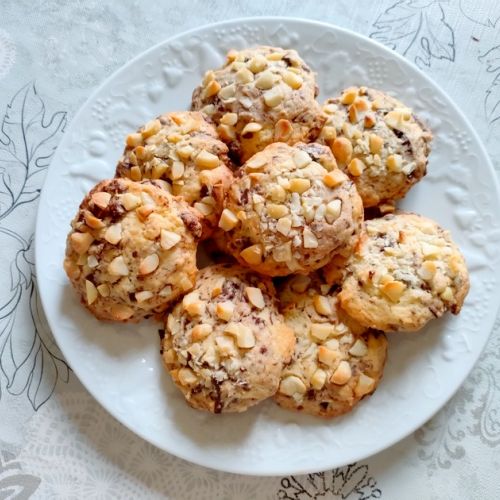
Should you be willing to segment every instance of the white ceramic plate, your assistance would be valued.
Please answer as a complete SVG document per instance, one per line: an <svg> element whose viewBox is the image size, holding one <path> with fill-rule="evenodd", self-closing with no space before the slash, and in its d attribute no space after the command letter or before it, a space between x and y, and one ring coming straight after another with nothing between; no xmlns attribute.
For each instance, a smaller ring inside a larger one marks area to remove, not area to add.
<svg viewBox="0 0 500 500"><path fill-rule="evenodd" d="M193 462L226 471L259 475L276 475L317 471L354 462L389 447L421 426L453 395L476 361L490 333L497 309L500 262L497 247L500 236L498 217L500 206L496 177L480 141L455 104L437 86L406 60L373 41L330 25L296 19L262 18L237 20L204 27L177 36L145 52L113 75L93 94L74 119L64 137L51 164L41 197L36 234L36 257L39 287L50 326L65 356L82 383L108 411L137 434L166 451ZM207 69L219 66L227 49L266 44L295 48L317 72L322 99L333 95L347 85L362 84L387 90L403 100L428 122L435 136L427 177L412 190L402 207L430 216L450 230L465 254L471 273L471 290L460 317L447 316L415 335L390 335L389 357L383 381L376 393L343 418L327 421L285 411L268 401L242 415L210 415L190 409L163 370L159 353L158 324L149 323L133 326L100 323L81 307L62 269L66 233L81 198L94 183L113 174L126 134L162 112L189 108L191 92Z"/></svg>

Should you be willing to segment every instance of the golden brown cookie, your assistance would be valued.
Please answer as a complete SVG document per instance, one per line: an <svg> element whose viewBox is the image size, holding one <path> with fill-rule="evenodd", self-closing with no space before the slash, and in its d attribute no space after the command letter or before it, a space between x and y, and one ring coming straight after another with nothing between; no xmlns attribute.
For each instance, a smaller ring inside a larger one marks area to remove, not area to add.
<svg viewBox="0 0 500 500"><path fill-rule="evenodd" d="M185 201L168 193L162 185L163 180L136 182L125 179L112 179L101 182L91 190L81 203L68 237L64 269L81 298L82 302L98 319L135 322L141 319L163 311L178 297L192 288L197 270L196 263L196 246L202 230L198 215Z"/></svg>
<svg viewBox="0 0 500 500"><path fill-rule="evenodd" d="M294 336L290 329L286 327L278 310L274 287L270 279L261 277L237 265L222 264L203 268L198 274L195 289L183 298L167 317L165 335L162 346L164 362L174 381L192 407L215 413L228 412L241 412L274 394L278 387L283 366L289 362L294 348Z"/></svg>
<svg viewBox="0 0 500 500"><path fill-rule="evenodd" d="M167 184L168 189L173 195L181 196L203 216L203 238L210 236L220 216L224 192L232 181L232 173L228 166L230 162L227 155L228 147L219 140L213 124L201 112L173 112L164 114L142 127L135 133L129 135L126 141L127 145L116 169L116 177L125 177L137 181L144 179L163 179Z"/></svg>
<svg viewBox="0 0 500 500"><path fill-rule="evenodd" d="M280 276L296 273L306 274L324 265L336 255L348 255L359 238L363 214L362 204L353 183L338 169L334 168L334 160L328 147L314 143L308 144L299 143L293 146L282 143L274 143L255 155L240 168L233 184L227 193L219 225L225 232L225 248L243 265L250 267L260 273L271 276Z"/></svg>
<svg viewBox="0 0 500 500"><path fill-rule="evenodd" d="M295 332L296 346L291 364L284 368L279 389L275 396L276 402L284 408L323 417L335 417L349 412L364 397L374 392L382 377L387 353L387 341L383 333L368 331L349 318L339 307L337 292L323 281L315 274L308 276L298 275L287 279L282 285L279 292L281 308L286 324Z"/></svg>
<svg viewBox="0 0 500 500"><path fill-rule="evenodd" d="M343 309L362 325L384 331L417 331L433 318L438 318L448 311L458 315L469 289L469 278L464 258L448 232L440 228L434 221L418 215L409 213L401 213L365 222L366 231L348 263L347 273L339 298Z"/></svg>
<svg viewBox="0 0 500 500"><path fill-rule="evenodd" d="M285 142L292 144L300 141L307 142L315 139L325 121L325 117L315 99L318 92L315 79L315 75L295 51L265 46L237 51L229 51L224 67L206 73L202 84L194 90L192 101L192 109L202 111L211 117L218 127L219 136L229 145L231 156L241 163L272 142Z"/></svg>
<svg viewBox="0 0 500 500"><path fill-rule="evenodd" d="M365 207L370 207L387 205L388 212L395 201L404 197L410 188L425 175L432 135L425 125L413 114L412 110L394 98L380 91L364 87L352 87L345 90L340 97L328 99L322 108L328 118L317 141L330 146L336 158L339 167L354 180Z"/></svg>

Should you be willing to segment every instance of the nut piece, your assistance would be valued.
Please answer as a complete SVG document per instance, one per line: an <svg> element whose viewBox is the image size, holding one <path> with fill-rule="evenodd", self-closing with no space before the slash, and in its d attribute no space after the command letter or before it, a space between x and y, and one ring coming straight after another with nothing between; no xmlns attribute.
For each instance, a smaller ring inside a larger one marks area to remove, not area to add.
<svg viewBox="0 0 500 500"><path fill-rule="evenodd" d="M146 124L141 132L143 138L145 139L159 132L161 128L161 124L159 120L155 119Z"/></svg>
<svg viewBox="0 0 500 500"><path fill-rule="evenodd" d="M340 216L342 207L342 203L340 199L335 199L328 203L326 207L326 216L327 222L331 224L332 223Z"/></svg>
<svg viewBox="0 0 500 500"><path fill-rule="evenodd" d="M380 154L381 151L383 146L383 139L379 136L375 134L370 134L369 139L369 145L370 153L373 154Z"/></svg>
<svg viewBox="0 0 500 500"><path fill-rule="evenodd" d="M260 245L256 244L246 248L240 252L240 257L244 259L247 263L253 265L259 265L262 261L262 249Z"/></svg>
<svg viewBox="0 0 500 500"><path fill-rule="evenodd" d="M110 312L114 319L118 320L119 321L125 321L129 319L134 313L133 309L127 306L123 305L113 305L111 308Z"/></svg>
<svg viewBox="0 0 500 500"><path fill-rule="evenodd" d="M340 355L341 354L337 351L332 350L327 347L320 345L318 348L318 360L328 366L333 366L337 361Z"/></svg>
<svg viewBox="0 0 500 500"><path fill-rule="evenodd" d="M340 97L340 102L345 105L349 105L353 103L355 99L358 95L358 90L360 90L356 87L350 87L343 92L341 98Z"/></svg>
<svg viewBox="0 0 500 500"><path fill-rule="evenodd" d="M386 296L393 302L398 302L398 301L402 295L406 288L406 286L403 282L395 280L391 280L386 282L381 288L381 292Z"/></svg>
<svg viewBox="0 0 500 500"><path fill-rule="evenodd" d="M232 302L228 301L223 301L225 302L221 302L216 305L216 314L218 318L224 321L229 321L232 317L235 307L235 306Z"/></svg>
<svg viewBox="0 0 500 500"><path fill-rule="evenodd" d="M279 392L288 396L301 395L306 394L307 388L303 381L299 377L291 375L284 378L281 382L279 388Z"/></svg>
<svg viewBox="0 0 500 500"><path fill-rule="evenodd" d="M284 205L272 204L268 204L267 207L267 212L270 217L277 219L279 219L283 217L289 213L289 211L288 207Z"/></svg>
<svg viewBox="0 0 500 500"><path fill-rule="evenodd" d="M251 123L246 124L244 128L242 129L241 134L243 137L247 134L252 134L261 130L262 129L262 125L258 123L254 122L249 122Z"/></svg>
<svg viewBox="0 0 500 500"><path fill-rule="evenodd" d="M316 390L321 390L325 384L326 382L327 375L325 371L321 369L317 369L314 373L311 378L311 386Z"/></svg>
<svg viewBox="0 0 500 500"><path fill-rule="evenodd" d="M130 175L130 179L134 181L138 181L142 180L142 174L140 168L137 166L132 166L129 173Z"/></svg>
<svg viewBox="0 0 500 500"><path fill-rule="evenodd" d="M107 297L109 296L111 291L109 285L107 284L102 284L97 287L97 290L102 297Z"/></svg>
<svg viewBox="0 0 500 500"><path fill-rule="evenodd" d="M425 260L427 261L424 261L421 267L418 272L418 275L424 280L431 280L435 274L437 270L436 264L432 261Z"/></svg>
<svg viewBox="0 0 500 500"><path fill-rule="evenodd" d="M205 303L199 299L197 292L192 292L186 295L185 295L182 301L183 308L189 315L194 316L201 315L205 310Z"/></svg>
<svg viewBox="0 0 500 500"><path fill-rule="evenodd" d="M211 97L215 95L220 91L221 87L221 86L217 81L213 80L208 83L204 90L204 97L207 98Z"/></svg>
<svg viewBox="0 0 500 500"><path fill-rule="evenodd" d="M351 377L352 373L351 368L348 362L344 360L342 360L330 378L330 382L339 385L343 385L348 382Z"/></svg>
<svg viewBox="0 0 500 500"><path fill-rule="evenodd" d="M90 305L98 298L98 294L97 290L95 286L91 281L87 280L85 282L86 288L86 292L87 304Z"/></svg>
<svg viewBox="0 0 500 500"><path fill-rule="evenodd" d="M293 160L295 164L298 168L303 168L310 164L312 162L312 158L305 151L301 150L298 150L293 156Z"/></svg>
<svg viewBox="0 0 500 500"><path fill-rule="evenodd" d="M326 339L331 335L335 334L335 328L333 324L327 323L312 323L310 331L312 337L320 341L324 341Z"/></svg>
<svg viewBox="0 0 500 500"><path fill-rule="evenodd" d="M289 71L288 71L283 74L283 81L289 86L293 89L295 90L299 89L302 85L303 84L303 80L301 76L296 74L296 73Z"/></svg>
<svg viewBox="0 0 500 500"><path fill-rule="evenodd" d="M306 191L311 187L311 183L309 179L295 178L290 180L289 186L289 190L292 192L296 192L300 194L304 193Z"/></svg>
<svg viewBox="0 0 500 500"><path fill-rule="evenodd" d="M223 115L220 121L221 123L226 125L233 126L237 123L238 117L237 113L229 112Z"/></svg>
<svg viewBox="0 0 500 500"><path fill-rule="evenodd" d="M191 369L186 367L182 367L178 372L177 376L180 384L184 386L191 386L197 383L198 380L197 377Z"/></svg>
<svg viewBox="0 0 500 500"><path fill-rule="evenodd" d="M126 145L129 147L134 148L138 146L143 144L143 138L141 133L132 133L127 136L126 141Z"/></svg>
<svg viewBox="0 0 500 500"><path fill-rule="evenodd" d="M386 162L387 169L392 172L401 172L402 166L402 159L401 155L397 154L392 154L387 157Z"/></svg>
<svg viewBox="0 0 500 500"><path fill-rule="evenodd" d="M339 185L348 179L348 177L339 169L335 169L325 174L325 175L323 179L324 184L328 187L333 188Z"/></svg>
<svg viewBox="0 0 500 500"><path fill-rule="evenodd" d="M179 243L181 239L180 235L174 232L162 229L160 235L161 233L160 240L160 245L164 250L168 250L172 248Z"/></svg>
<svg viewBox="0 0 500 500"><path fill-rule="evenodd" d="M339 163L346 164L350 161L352 154L353 149L351 143L348 139L343 137L338 137L340 138L335 139L332 145L332 151L336 159Z"/></svg>
<svg viewBox="0 0 500 500"><path fill-rule="evenodd" d="M129 211L133 210L142 204L141 198L131 193L125 193L121 198L121 202L126 210Z"/></svg>
<svg viewBox="0 0 500 500"><path fill-rule="evenodd" d="M246 287L245 290L246 296L247 294L248 299L252 305L259 309L263 309L265 305L264 298L262 293L260 289L256 287Z"/></svg>
<svg viewBox="0 0 500 500"><path fill-rule="evenodd" d="M249 70L245 68L241 68L236 74L236 79L239 83L246 84L252 82L254 79L254 74Z"/></svg>
<svg viewBox="0 0 500 500"><path fill-rule="evenodd" d="M280 119L275 125L274 134L274 142L287 142L289 139L293 131L293 127L289 120L284 119Z"/></svg>
<svg viewBox="0 0 500 500"><path fill-rule="evenodd" d="M203 323L195 326L191 331L191 335L192 341L197 342L206 338L212 331L212 326L208 324Z"/></svg>
<svg viewBox="0 0 500 500"><path fill-rule="evenodd" d="M279 105L283 100L284 99L284 95L280 87L278 86L277 86L264 93L264 101L267 106L271 107L275 107Z"/></svg>
<svg viewBox="0 0 500 500"><path fill-rule="evenodd" d="M91 198L94 204L100 208L104 210L108 205L112 195L106 192L98 192L93 194Z"/></svg>
<svg viewBox="0 0 500 500"><path fill-rule="evenodd" d="M224 332L235 337L237 346L241 348L251 348L255 346L255 338L252 330L248 327L242 324L233 323L229 323L224 330Z"/></svg>
<svg viewBox="0 0 500 500"><path fill-rule="evenodd" d="M224 209L221 215L219 222L218 227L225 231L229 231L235 228L239 222L237 217L232 211L228 209Z"/></svg>
<svg viewBox="0 0 500 500"><path fill-rule="evenodd" d="M135 298L138 303L140 303L144 302L148 300L154 296L153 292L149 291L143 291L135 293Z"/></svg>
<svg viewBox="0 0 500 500"><path fill-rule="evenodd" d="M361 176L364 170L365 166L362 160L361 160L357 158L353 158L348 165L347 169L351 175L356 177Z"/></svg>
<svg viewBox="0 0 500 500"><path fill-rule="evenodd" d="M85 254L92 243L94 239L90 233L81 233L78 232L71 234L70 239L71 246L76 253L80 255Z"/></svg>
<svg viewBox="0 0 500 500"><path fill-rule="evenodd" d="M262 71L267 67L268 63L265 57L261 55L257 55L249 61L248 66L249 69L254 73L258 73Z"/></svg>
<svg viewBox="0 0 500 500"><path fill-rule="evenodd" d="M368 376L363 373L360 373L359 379L354 391L357 397L361 397L372 392L375 387L375 380Z"/></svg>
<svg viewBox="0 0 500 500"><path fill-rule="evenodd" d="M129 270L124 260L123 256L120 255L112 260L108 266L108 272L113 275L118 276L126 276L129 274Z"/></svg>
<svg viewBox="0 0 500 500"><path fill-rule="evenodd" d="M314 233L308 228L310 227L304 227L303 234L303 244L304 248L317 248L318 246L318 241Z"/></svg>
<svg viewBox="0 0 500 500"><path fill-rule="evenodd" d="M316 295L313 299L313 304L316 311L319 314L327 316L333 314L333 308L330 302L327 297L319 295Z"/></svg>
<svg viewBox="0 0 500 500"><path fill-rule="evenodd" d="M196 157L194 161L195 165L201 169L213 169L219 166L220 162L219 158L215 155L203 149Z"/></svg>
<svg viewBox="0 0 500 500"><path fill-rule="evenodd" d="M263 71L255 81L255 87L262 90L267 90L272 88L273 86L273 74L269 71Z"/></svg>
<svg viewBox="0 0 500 500"><path fill-rule="evenodd" d="M368 351L368 349L365 342L361 339L357 339L349 351L349 354L356 357L362 357L366 355Z"/></svg>
<svg viewBox="0 0 500 500"><path fill-rule="evenodd" d="M117 223L110 226L109 226L104 235L104 239L110 243L110 244L115 245L121 240L122 236L122 228L121 223Z"/></svg>
<svg viewBox="0 0 500 500"><path fill-rule="evenodd" d="M138 275L144 275L149 274L153 272L158 268L159 264L159 257L156 253L148 256L144 258L141 262L139 266Z"/></svg>

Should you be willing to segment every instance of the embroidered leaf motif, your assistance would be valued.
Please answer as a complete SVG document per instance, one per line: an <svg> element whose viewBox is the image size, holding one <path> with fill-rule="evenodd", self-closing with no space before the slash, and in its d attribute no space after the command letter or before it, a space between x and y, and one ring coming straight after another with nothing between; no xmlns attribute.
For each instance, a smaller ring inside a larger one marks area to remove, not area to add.
<svg viewBox="0 0 500 500"><path fill-rule="evenodd" d="M500 45L499 45L492 48L478 58L480 62L486 63L486 72L496 74L492 82L486 91L484 101L484 108L486 117L491 124L500 119Z"/></svg>
<svg viewBox="0 0 500 500"><path fill-rule="evenodd" d="M371 38L377 40L411 59L419 66L430 66L432 59L442 59L454 61L455 57L455 46L453 29L446 22L445 13L440 0L401 0L390 7L379 16L373 26L377 30L370 34Z"/></svg>
<svg viewBox="0 0 500 500"><path fill-rule="evenodd" d="M19 236L5 228L0 228L0 237L3 246L13 249L16 253L10 267L10 289L7 294L3 293L0 305L0 369L7 381L6 388L11 395L19 395L25 393L35 410L45 403L53 392L58 381L68 382L69 370L53 341L40 304L35 282L35 273L33 255L33 237L27 243Z"/></svg>
<svg viewBox="0 0 500 500"><path fill-rule="evenodd" d="M4 218L18 206L35 200L39 195L43 173L47 167L56 147L59 136L64 130L66 123L66 112L58 112L47 116L44 103L38 94L34 84L30 83L18 91L8 105L2 123L0 133L0 220Z"/></svg>

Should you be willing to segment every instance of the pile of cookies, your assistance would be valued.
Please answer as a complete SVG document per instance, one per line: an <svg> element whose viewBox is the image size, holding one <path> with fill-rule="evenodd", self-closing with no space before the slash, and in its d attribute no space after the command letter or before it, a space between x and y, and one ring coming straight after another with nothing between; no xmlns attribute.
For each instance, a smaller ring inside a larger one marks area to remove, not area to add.
<svg viewBox="0 0 500 500"><path fill-rule="evenodd" d="M192 111L167 112L129 135L114 178L98 183L82 201L68 237L64 268L87 310L102 320L133 322L153 316L163 322L161 351L166 369L191 406L212 412L241 412L271 396L283 408L331 418L349 412L362 398L374 392L381 379L387 355L386 333L416 331L448 310L457 315L470 286L464 259L449 235L434 222L416 214L397 212L394 205L425 175L432 134L408 107L379 90L352 86L319 106L315 74L295 51L267 46L229 52L224 67L207 72L193 94ZM197 270L197 248L211 249L217 263Z"/></svg>

